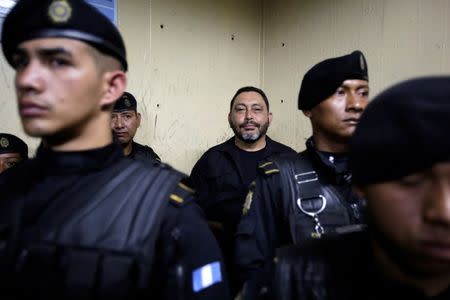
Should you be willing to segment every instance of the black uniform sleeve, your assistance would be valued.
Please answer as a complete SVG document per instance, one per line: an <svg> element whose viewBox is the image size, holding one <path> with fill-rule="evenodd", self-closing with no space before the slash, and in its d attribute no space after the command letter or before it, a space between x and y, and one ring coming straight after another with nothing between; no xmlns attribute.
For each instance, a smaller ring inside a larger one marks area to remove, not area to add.
<svg viewBox="0 0 450 300"><path fill-rule="evenodd" d="M281 228L280 224L279 211L277 203L281 200L280 179L277 168L266 166L260 169L255 182L251 184L244 206L242 219L239 224L236 236L235 261L241 275L240 282L245 283L253 282L253 284L264 285L271 277L273 269L273 259L275 255L275 249L280 243L280 238L279 229Z"/></svg>
<svg viewBox="0 0 450 300"><path fill-rule="evenodd" d="M189 179L189 184L195 189L196 195L195 199L199 205L204 209L206 204L206 199L210 199L209 194L209 187L207 179L207 173L208 168L207 157L207 153L205 153L197 162L194 166L191 172Z"/></svg>
<svg viewBox="0 0 450 300"><path fill-rule="evenodd" d="M163 283L163 299L181 299L185 300L194 299L229 299L228 283L226 279L222 255L215 239L208 227L201 210L194 201L192 194L188 193L183 196L173 194L168 212L163 224L158 255L161 270L166 274L166 279Z"/></svg>

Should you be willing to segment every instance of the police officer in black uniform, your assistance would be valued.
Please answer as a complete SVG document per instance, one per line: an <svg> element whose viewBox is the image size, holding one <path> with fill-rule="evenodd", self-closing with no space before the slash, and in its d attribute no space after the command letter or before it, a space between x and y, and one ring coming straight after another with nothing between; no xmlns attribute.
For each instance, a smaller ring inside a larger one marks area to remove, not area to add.
<svg viewBox="0 0 450 300"><path fill-rule="evenodd" d="M277 257L274 299L281 300L371 300L386 299L443 300L450 299L450 141L447 136L450 129L450 76L417 78L396 85L379 94L368 106L350 143L350 167L358 194L367 199L368 228L361 232L354 232L316 241L308 245L291 246L281 249Z"/></svg>
<svg viewBox="0 0 450 300"><path fill-rule="evenodd" d="M117 139L123 147L124 155L133 159L137 159L152 162L152 163L161 161L160 157L157 155L151 147L137 143L133 140L137 130L141 122L141 114L137 112L137 102L134 96L130 92L125 92L116 102L113 109L111 125Z"/></svg>
<svg viewBox="0 0 450 300"><path fill-rule="evenodd" d="M348 142L368 101L368 74L366 60L359 50L350 54L325 60L312 67L304 76L299 94L298 107L311 120L313 135L306 142L306 150L298 154L281 156L261 164L256 182L251 185L244 207L244 214L238 228L236 246L236 262L241 271L243 281L247 282L245 293L254 294L265 293L273 268L272 263L276 248L285 244L302 243L312 238L319 238L325 234L331 234L358 229L364 223L361 203L351 190L351 175L348 169Z"/></svg>
<svg viewBox="0 0 450 300"><path fill-rule="evenodd" d="M125 90L127 64L123 40L115 26L97 10L82 0L20 0L4 20L2 39L2 50L8 62L15 70L15 83L19 112L24 130L29 135L42 138L44 142L36 157L10 170L5 182L0 183L0 274L2 286L17 299L229 299L219 248L193 199L191 190L181 182L184 175L164 165L151 165L124 157L120 145L113 142L110 120L114 103Z"/></svg>
<svg viewBox="0 0 450 300"><path fill-rule="evenodd" d="M190 178L193 186L198 194L199 201L226 257L228 270L232 270L232 260L236 227L242 214L242 208L249 185L256 177L258 163L271 156L284 153L296 153L293 149L269 138L266 134L272 119L272 114L269 109L269 102L266 95L261 89L247 85L237 90L230 102L230 111L228 117L229 124L234 132L234 136L226 141L207 150L193 167ZM236 293L239 288L237 282L231 286ZM237 276L231 273L232 284Z"/></svg>
<svg viewBox="0 0 450 300"><path fill-rule="evenodd" d="M28 146L23 140L16 136L11 134L5 133L0 133L0 173L1 173L10 168L18 164L23 161L28 159Z"/></svg>

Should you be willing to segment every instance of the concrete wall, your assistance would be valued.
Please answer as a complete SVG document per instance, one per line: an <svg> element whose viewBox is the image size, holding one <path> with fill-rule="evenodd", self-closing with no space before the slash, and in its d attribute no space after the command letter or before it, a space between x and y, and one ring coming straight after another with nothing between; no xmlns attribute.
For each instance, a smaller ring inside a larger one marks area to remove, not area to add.
<svg viewBox="0 0 450 300"><path fill-rule="evenodd" d="M226 0L118 0L118 25L126 41L130 66L128 90L138 97L138 110L143 114L143 122L137 136L137 142L150 144L163 159L184 172L189 172L194 163L206 149L225 140L232 135L227 122L229 99L239 87L246 85L261 86L268 94L274 119L268 135L299 150L304 149L304 141L310 134L309 122L296 108L296 101L301 79L305 71L322 59L345 54L358 48L367 55L372 95L396 81L418 75L450 73L450 28L450 0ZM39 140L26 137L21 128L16 108L12 71L1 56L0 61L0 131L15 133L25 139L34 151Z"/></svg>

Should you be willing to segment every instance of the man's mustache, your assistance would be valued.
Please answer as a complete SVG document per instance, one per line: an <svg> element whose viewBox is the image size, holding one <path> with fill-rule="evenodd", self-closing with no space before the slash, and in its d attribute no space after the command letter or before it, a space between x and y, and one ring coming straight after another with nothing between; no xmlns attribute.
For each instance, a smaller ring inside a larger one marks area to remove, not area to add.
<svg viewBox="0 0 450 300"><path fill-rule="evenodd" d="M252 125L258 128L261 126L260 124L252 121L248 122L246 122L239 125L240 128L242 128L248 125Z"/></svg>

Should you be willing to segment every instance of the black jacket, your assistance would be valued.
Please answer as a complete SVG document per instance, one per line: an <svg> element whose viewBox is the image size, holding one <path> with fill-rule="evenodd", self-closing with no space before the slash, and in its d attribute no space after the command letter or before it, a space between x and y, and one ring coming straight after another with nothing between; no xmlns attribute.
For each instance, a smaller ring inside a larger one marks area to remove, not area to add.
<svg viewBox="0 0 450 300"><path fill-rule="evenodd" d="M152 165L124 158L120 145L113 144L103 148L79 152L57 152L41 149L36 158L14 169L0 186L0 227L1 231L0 268L1 282L11 289L16 298L54 299L228 299L227 283L222 279L212 276L218 282L204 289L199 276L204 266L217 276L223 267L220 251L188 188L180 182L183 175L162 164Z"/></svg>
<svg viewBox="0 0 450 300"><path fill-rule="evenodd" d="M368 232L364 231L335 236L331 239L317 240L309 244L298 246L289 246L278 250L276 269L273 289L274 293L272 298L278 300L358 300L363 299L372 300L387 299L398 300L402 299L415 300L441 300L450 299L450 288L434 297L426 297L423 292L412 287L389 280L381 274L372 253Z"/></svg>
<svg viewBox="0 0 450 300"><path fill-rule="evenodd" d="M160 158L154 151L151 147L144 145L142 145L133 141L132 144L132 149L128 157L132 159L136 159L146 161L153 162L157 161L160 162L161 160Z"/></svg>
<svg viewBox="0 0 450 300"><path fill-rule="evenodd" d="M350 175L344 163L343 171L327 160L315 148L313 142L311 138L307 142L307 150L298 154L274 158L260 165L260 172L255 183L251 187L244 208L244 214L238 227L236 235L236 247L235 260L242 281L250 281L256 289L269 283L273 270L273 259L277 248L286 244L299 243L327 233L335 233L336 228L347 230L359 229L360 224L364 224L364 206L351 190ZM316 216L304 212L319 212Z"/></svg>
<svg viewBox="0 0 450 300"><path fill-rule="evenodd" d="M243 175L242 164L239 160L238 150L232 137L223 143L215 146L206 151L197 162L192 170L190 178L192 185L197 192L200 206L204 209L208 220L212 220L226 223L230 222L235 223L240 219L242 208L248 189L249 182L243 182ZM266 135L266 146L264 149L263 159L283 153L295 153L295 151L287 146L272 140Z"/></svg>

